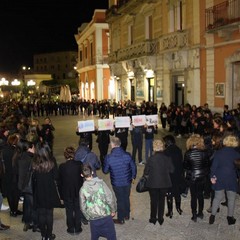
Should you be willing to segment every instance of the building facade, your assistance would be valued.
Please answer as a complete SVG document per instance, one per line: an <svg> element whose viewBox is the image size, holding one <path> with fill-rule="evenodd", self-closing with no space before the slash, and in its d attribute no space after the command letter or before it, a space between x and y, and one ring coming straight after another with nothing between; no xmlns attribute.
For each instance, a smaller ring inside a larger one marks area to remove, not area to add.
<svg viewBox="0 0 240 240"><path fill-rule="evenodd" d="M78 45L78 54L77 71L79 75L79 87L80 97L88 100L91 99L110 99L114 97L113 88L111 84L110 76L110 72L108 63L109 41L109 32L108 25L105 20L105 14L106 10L95 10L92 19L90 23L84 23L78 28L78 32L75 36L76 41Z"/></svg>
<svg viewBox="0 0 240 240"><path fill-rule="evenodd" d="M131 99L139 102L143 100L169 104L173 102L178 105L189 103L197 105L201 105L208 102L210 107L219 108L226 104L235 106L237 99L234 104L230 97L233 92L237 96L237 90L233 90L233 83L238 87L237 80L239 76L239 14L239 0L230 0L226 1L216 0L144 0L140 1L132 0L109 0L109 7L106 18L109 24L110 38L109 64L112 77L115 81L117 99ZM209 12L214 11L219 4L226 6L222 14L231 15L233 19L221 25L212 24L220 15L213 14L210 16ZM218 88L224 89L224 94L215 94ZM238 9L233 13L229 7L232 3L232 9Z"/></svg>
<svg viewBox="0 0 240 240"><path fill-rule="evenodd" d="M60 52L56 52L39 54L35 54L34 57L34 73L38 74L39 73L51 74L53 79L75 79L76 77L76 71L74 67L76 66L77 60L77 51L62 51Z"/></svg>

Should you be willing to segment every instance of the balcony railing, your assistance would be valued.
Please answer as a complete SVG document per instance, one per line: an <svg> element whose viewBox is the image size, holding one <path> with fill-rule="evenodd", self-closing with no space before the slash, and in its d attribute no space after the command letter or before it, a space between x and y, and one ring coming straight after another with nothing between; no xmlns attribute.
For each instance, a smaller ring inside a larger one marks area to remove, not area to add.
<svg viewBox="0 0 240 240"><path fill-rule="evenodd" d="M127 60L133 59L144 56L156 55L157 51L157 42L154 40L148 40L137 44L131 45L123 49L110 53L108 58L109 62L110 63Z"/></svg>
<svg viewBox="0 0 240 240"><path fill-rule="evenodd" d="M186 31L178 31L176 32L175 32L165 35L160 38L160 43L159 52L169 50L177 50L188 46L188 32Z"/></svg>
<svg viewBox="0 0 240 240"><path fill-rule="evenodd" d="M206 23L206 31L209 31L214 30L219 28L233 23L240 22L240 0L228 0L230 1L225 1L221 3L207 9L206 9L205 13Z"/></svg>

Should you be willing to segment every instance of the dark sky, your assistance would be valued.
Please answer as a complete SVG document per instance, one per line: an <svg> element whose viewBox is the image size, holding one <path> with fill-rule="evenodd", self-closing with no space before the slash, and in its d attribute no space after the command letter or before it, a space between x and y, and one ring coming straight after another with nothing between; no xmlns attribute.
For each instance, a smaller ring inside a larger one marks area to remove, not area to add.
<svg viewBox="0 0 240 240"><path fill-rule="evenodd" d="M91 21L94 9L108 9L108 0L0 0L0 72L16 72L24 65L29 66L33 66L33 54L56 51L73 50L77 50L77 45L74 36L77 32L77 29L82 23Z"/></svg>

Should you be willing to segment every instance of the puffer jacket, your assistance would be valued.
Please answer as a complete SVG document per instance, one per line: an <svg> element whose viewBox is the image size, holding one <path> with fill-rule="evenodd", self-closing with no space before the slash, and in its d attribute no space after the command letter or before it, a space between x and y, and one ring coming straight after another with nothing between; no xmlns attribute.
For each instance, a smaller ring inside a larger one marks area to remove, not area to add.
<svg viewBox="0 0 240 240"><path fill-rule="evenodd" d="M119 186L117 187L123 186L127 186L131 184L132 180L136 178L136 165L132 158L130 154L126 152L120 147L116 147L111 150L111 153L107 155L104 161L104 163L103 172L106 173L110 172L111 184L114 186Z"/></svg>
<svg viewBox="0 0 240 240"><path fill-rule="evenodd" d="M189 182L201 181L202 180L209 174L210 170L210 157L208 152L204 150L201 150L194 148L193 149L187 150L184 156L184 161L183 165L185 170L186 170L186 180Z"/></svg>
<svg viewBox="0 0 240 240"><path fill-rule="evenodd" d="M81 209L87 220L94 220L105 217L111 215L111 213L116 212L116 204L115 197L103 180L98 178L99 177L95 177L90 180L86 180L80 190L80 203Z"/></svg>

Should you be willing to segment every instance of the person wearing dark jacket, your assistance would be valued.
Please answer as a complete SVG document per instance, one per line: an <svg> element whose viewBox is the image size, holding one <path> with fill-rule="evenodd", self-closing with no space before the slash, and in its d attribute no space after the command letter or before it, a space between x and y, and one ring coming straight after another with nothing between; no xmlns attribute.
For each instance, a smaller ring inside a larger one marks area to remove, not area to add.
<svg viewBox="0 0 240 240"><path fill-rule="evenodd" d="M168 189L172 187L171 179L170 177L170 173L173 173L174 169L171 159L163 153L164 147L164 143L160 140L154 140L153 145L153 149L154 153L149 159L145 167L144 171L144 175L149 177L148 178L146 186L149 188L150 202L151 209L149 222L154 224L158 221L161 226L164 221L163 215L164 217L165 196Z"/></svg>
<svg viewBox="0 0 240 240"><path fill-rule="evenodd" d="M184 185L183 172L183 158L182 151L176 144L174 136L170 135L166 135L163 139L165 144L165 148L164 153L168 156L170 157L174 167L174 172L170 174L172 185L172 187L167 194L167 202L168 212L165 216L172 218L173 212L173 196L175 199L175 204L177 212L181 215L182 214L181 205L181 185Z"/></svg>
<svg viewBox="0 0 240 240"><path fill-rule="evenodd" d="M37 218L37 212L34 210L33 205L32 184L28 185L29 180L28 182L29 175L31 178L32 165L35 154L35 148L34 144L28 141L22 139L18 143L19 156L17 160L18 176L18 188L23 195L24 196L23 207L23 219L22 219L25 224L24 225L23 231L27 231L32 228L34 228L38 225Z"/></svg>
<svg viewBox="0 0 240 240"><path fill-rule="evenodd" d="M103 130L101 131L97 130L96 132L97 138L96 142L98 143L98 147L100 152L100 160L102 164L103 165L105 157L107 154L108 153L108 149L110 141L110 135L113 135L114 133L113 131L109 130Z"/></svg>
<svg viewBox="0 0 240 240"><path fill-rule="evenodd" d="M5 169L2 181L3 191L7 198L10 210L10 216L15 217L22 214L22 212L18 209L18 205L20 194L18 188L17 170L16 163L13 158L15 155L17 150L16 147L17 143L19 139L17 134L12 134L8 136L7 145L4 146L2 150L2 160L4 163L4 167Z"/></svg>
<svg viewBox="0 0 240 240"><path fill-rule="evenodd" d="M92 146L93 142L92 144L93 140L92 135L94 132L95 131L87 132L79 132L77 129L76 134L76 135L80 136L79 142L79 146L82 142L86 142L86 143L89 147L90 150L92 150Z"/></svg>
<svg viewBox="0 0 240 240"><path fill-rule="evenodd" d="M110 172L111 183L117 199L117 219L113 219L116 224L124 224L126 219L127 221L130 217L130 196L131 186L132 180L136 178L136 166L130 154L121 148L121 143L120 138L112 137L110 142L112 148L111 153L106 156L104 163L103 172L106 174Z"/></svg>
<svg viewBox="0 0 240 240"><path fill-rule="evenodd" d="M191 202L192 218L191 218L195 223L197 220L197 218L203 219L204 197L203 192L204 194L204 188L206 177L208 176L210 169L210 159L209 152L205 150L204 139L198 134L194 134L187 139L186 146L187 151L185 152L184 159L184 168L186 171L186 180L190 188L191 198ZM197 201L198 203L198 213L197 210Z"/></svg>
<svg viewBox="0 0 240 240"><path fill-rule="evenodd" d="M33 162L33 199L34 207L38 213L39 227L41 231L42 240L52 240L56 238L55 234L52 233L53 227L53 209L61 206L60 198L58 192L56 183L57 181L58 171L55 159L53 157L49 145L44 143L37 145L36 150L36 156Z"/></svg>
<svg viewBox="0 0 240 240"><path fill-rule="evenodd" d="M82 214L80 209L79 194L80 189L83 184L83 179L81 176L82 165L81 161L74 161L75 148L71 147L67 147L64 151L64 156L67 161L59 165L59 190L61 198L64 202L66 212L66 216L67 232L70 234L78 234L82 231L81 222Z"/></svg>
<svg viewBox="0 0 240 240"><path fill-rule="evenodd" d="M115 137L118 137L120 139L121 143L121 147L126 151L128 143L128 128L115 128Z"/></svg>
<svg viewBox="0 0 240 240"><path fill-rule="evenodd" d="M93 176L96 177L97 175L96 171L101 168L101 163L99 159L96 154L89 149L88 142L85 142L85 140L81 140L81 142L75 153L74 158L75 161L79 161L83 164L89 164L91 167L93 171Z"/></svg>
<svg viewBox="0 0 240 240"><path fill-rule="evenodd" d="M52 152L53 150L53 146L54 136L53 132L55 129L49 117L46 117L44 121L46 122L42 125L41 132L42 133L40 133L43 140L43 141L47 142Z"/></svg>
<svg viewBox="0 0 240 240"><path fill-rule="evenodd" d="M223 200L226 192L227 197L228 201L227 206L228 207L227 218L228 224L231 225L235 224L236 220L233 216L235 207L236 193L238 188L237 175L237 168L235 164L236 160L240 159L240 154L235 148L239 147L239 140L235 135L231 134L224 137L223 142L223 148L216 151L213 158L213 162L211 167L211 171L210 178L211 176L212 187L215 192L212 207L212 211L211 215L209 219L209 224L213 224L215 220L215 216L222 200Z"/></svg>

